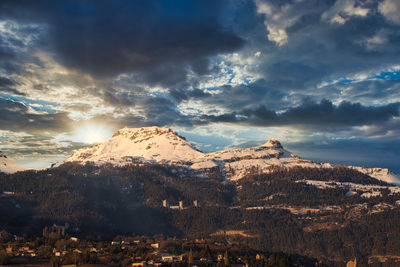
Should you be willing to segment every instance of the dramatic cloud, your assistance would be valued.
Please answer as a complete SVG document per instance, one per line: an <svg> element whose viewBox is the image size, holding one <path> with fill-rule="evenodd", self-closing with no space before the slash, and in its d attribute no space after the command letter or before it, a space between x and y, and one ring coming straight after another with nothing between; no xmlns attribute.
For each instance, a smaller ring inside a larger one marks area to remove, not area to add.
<svg viewBox="0 0 400 267"><path fill-rule="evenodd" d="M47 163L59 154L66 155L82 145L90 143L90 138L81 135L83 129L103 131L104 137L123 125L135 127L154 125L172 127L183 132L209 151L264 142L267 136L280 138L304 152L326 143L334 145L338 141L369 145L372 152L383 148L378 144L399 143L400 63L400 5L396 0L375 0L283 1L261 0L238 1L232 0L201 0L95 1L5 0L0 3L0 128L1 148L27 165L34 154ZM207 146L205 137L213 137L212 146ZM345 145L337 147L347 150Z"/></svg>
<svg viewBox="0 0 400 267"><path fill-rule="evenodd" d="M357 16L364 17L368 14L369 10L368 8L364 7L362 2L357 2L354 0L337 0L332 8L322 14L322 19L325 20L329 21L331 23L336 23L343 24L352 16Z"/></svg>
<svg viewBox="0 0 400 267"><path fill-rule="evenodd" d="M395 103L379 107L370 106L366 107L358 103L342 102L336 106L327 100L323 100L319 103L306 101L300 106L289 109L282 113L278 114L274 111L268 110L265 106L261 106L255 109L249 109L238 112L216 116L204 116L203 119L208 119L213 122L243 123L260 126L288 126L309 127L318 128L323 131L333 131L337 128L368 125L385 122L395 117L400 117L400 103Z"/></svg>
<svg viewBox="0 0 400 267"><path fill-rule="evenodd" d="M17 90L13 88L13 87L18 84L14 81L10 79L4 77L0 77L0 92L10 93L18 95L24 95L24 93L22 93Z"/></svg>
<svg viewBox="0 0 400 267"><path fill-rule="evenodd" d="M30 1L3 1L0 7L6 17L45 23L49 27L45 39L49 42L47 45L56 52L58 60L67 67L80 70L98 76L111 76L130 71L150 71L148 79L160 80L162 75L168 76L173 72L181 72L185 69L169 69L168 64L181 65L189 65L195 70L203 71L206 58L213 55L231 52L243 46L244 41L218 22L218 16L223 6L221 1L174 1L173 3L164 1L68 1L61 3L50 1L39 1L34 3Z"/></svg>
<svg viewBox="0 0 400 267"><path fill-rule="evenodd" d="M400 9L400 5L399 1L393 0L383 0L379 5L379 11L389 20L395 23L400 23L400 15L399 17Z"/></svg>
<svg viewBox="0 0 400 267"><path fill-rule="evenodd" d="M10 130L16 132L50 132L57 133L70 130L71 125L71 121L65 113L50 114L38 112L31 108L24 105L24 104L0 98L0 130Z"/></svg>

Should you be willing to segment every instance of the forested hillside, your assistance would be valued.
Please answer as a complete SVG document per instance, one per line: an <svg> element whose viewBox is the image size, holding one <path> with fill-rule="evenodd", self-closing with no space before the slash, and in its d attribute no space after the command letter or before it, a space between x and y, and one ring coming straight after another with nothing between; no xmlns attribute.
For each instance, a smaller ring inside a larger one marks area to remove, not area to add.
<svg viewBox="0 0 400 267"><path fill-rule="evenodd" d="M400 255L400 231L398 224L400 217L399 203L400 197L396 187L353 170L338 167L329 169L301 168L273 168L269 174L250 173L244 178L234 182L223 182L217 173L212 173L211 178L199 178L183 176L181 172L159 165L130 165L123 167L80 165L69 163L56 168L40 171L26 171L10 175L0 174L0 212L9 216L0 216L0 228L12 233L34 236L41 232L43 227L55 224L68 226L68 230L82 236L93 234L106 238L119 234L163 234L167 236L212 237L223 242L237 241L244 242L254 248L270 251L279 251L341 262L359 256L362 264L367 264L369 256ZM163 199L169 204L163 208Z"/></svg>

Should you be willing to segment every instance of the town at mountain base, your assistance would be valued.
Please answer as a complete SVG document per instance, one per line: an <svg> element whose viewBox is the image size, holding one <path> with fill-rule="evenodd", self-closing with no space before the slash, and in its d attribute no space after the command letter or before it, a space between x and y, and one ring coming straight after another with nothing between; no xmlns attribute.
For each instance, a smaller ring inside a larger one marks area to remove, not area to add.
<svg viewBox="0 0 400 267"><path fill-rule="evenodd" d="M32 238L27 242L47 249L50 241L42 236L44 228L68 225L67 234L58 238L53 234L54 250L46 251L54 260L69 262L75 250L86 251L95 243L115 241L121 242L130 236L144 236L179 242L171 252L189 253L189 243L197 239L204 239L230 253L232 248L244 245L262 255L260 260L281 253L299 258L318 259L319 266L344 266L355 258L358 266L382 266L382 261L388 266L398 266L400 262L400 186L372 177L375 173L391 174L383 169L366 169L350 166L321 164L303 159L284 149L278 140L272 139L261 146L208 153L202 153L175 132L165 128L150 127L133 129L125 128L120 130L108 141L79 150L63 164L43 170L27 170L10 174L0 173L0 215L0 228L15 236ZM108 250L91 251L100 259L110 251L118 251L119 255L127 255L123 247L146 256L153 252L153 248L130 246L121 243L117 246L106 245ZM12 240L10 247L17 249L22 239ZM72 236L83 241L78 245L67 236ZM193 245L194 260L200 259ZM65 243L68 253L62 255L63 248ZM132 265L136 260L131 257L129 261ZM4 248L8 247L8 243L0 246Z"/></svg>
<svg viewBox="0 0 400 267"><path fill-rule="evenodd" d="M135 235L160 236L190 240L206 238L214 242L231 245L244 244L266 256L271 252L281 252L292 255L302 255L320 260L325 263L335 262L335 266L343 266L355 257L359 266L378 266L382 260L392 266L397 266L400 258L400 187L388 184L352 169L338 166L332 168L276 167L269 173L249 173L239 180L224 180L216 173L210 177L201 178L185 176L165 165L153 163L131 164L118 167L108 164L97 165L89 163L83 164L68 162L57 167L39 171L32 170L10 174L0 174L0 214L8 214L0 217L0 227L13 235L40 238L43 228L55 225L68 225L67 234L83 240L109 240L119 235ZM70 241L61 239L53 242L68 245L68 249L75 248ZM29 246L40 245L36 240Z"/></svg>

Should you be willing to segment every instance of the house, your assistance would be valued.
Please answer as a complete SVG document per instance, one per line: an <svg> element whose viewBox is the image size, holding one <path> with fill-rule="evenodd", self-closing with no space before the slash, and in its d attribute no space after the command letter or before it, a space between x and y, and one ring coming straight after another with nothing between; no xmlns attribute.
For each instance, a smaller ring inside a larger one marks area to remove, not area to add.
<svg viewBox="0 0 400 267"><path fill-rule="evenodd" d="M134 267L138 266L139 267L143 266L147 266L146 262L144 261L140 262L131 263L133 264L130 266Z"/></svg>
<svg viewBox="0 0 400 267"><path fill-rule="evenodd" d="M89 252L97 252L97 249L93 247L92 246L89 250Z"/></svg>
<svg viewBox="0 0 400 267"><path fill-rule="evenodd" d="M163 264L159 262L155 262L154 260L150 260L147 262L147 266L155 266L156 267L164 265Z"/></svg>
<svg viewBox="0 0 400 267"><path fill-rule="evenodd" d="M82 251L78 249L74 249L73 252L78 254L82 254Z"/></svg>
<svg viewBox="0 0 400 267"><path fill-rule="evenodd" d="M183 201L179 201L177 206L167 206L171 209L180 209L180 210L184 209Z"/></svg>
<svg viewBox="0 0 400 267"><path fill-rule="evenodd" d="M162 263L155 262L151 261L147 262L143 261L142 262L138 262L132 263L131 267L132 266L154 266L159 267L157 266L162 266Z"/></svg>
<svg viewBox="0 0 400 267"><path fill-rule="evenodd" d="M161 260L164 262L181 262L183 260L183 256L181 255L165 255L161 257Z"/></svg>
<svg viewBox="0 0 400 267"><path fill-rule="evenodd" d="M157 249L159 248L159 243L154 243L150 245L152 248Z"/></svg>
<svg viewBox="0 0 400 267"><path fill-rule="evenodd" d="M169 204L168 200L163 200L162 205L164 208L169 208Z"/></svg>

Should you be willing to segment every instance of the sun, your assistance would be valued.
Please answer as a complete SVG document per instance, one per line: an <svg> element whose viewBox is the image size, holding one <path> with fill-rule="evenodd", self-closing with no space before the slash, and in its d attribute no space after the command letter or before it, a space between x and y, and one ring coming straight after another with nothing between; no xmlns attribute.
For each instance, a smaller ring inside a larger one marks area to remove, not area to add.
<svg viewBox="0 0 400 267"><path fill-rule="evenodd" d="M81 126L75 130L74 135L74 139L79 142L90 144L92 144L102 142L106 140L111 137L112 133L111 129L103 125L98 125L91 124L87 125Z"/></svg>

